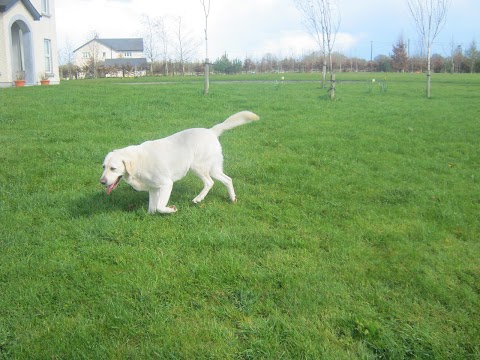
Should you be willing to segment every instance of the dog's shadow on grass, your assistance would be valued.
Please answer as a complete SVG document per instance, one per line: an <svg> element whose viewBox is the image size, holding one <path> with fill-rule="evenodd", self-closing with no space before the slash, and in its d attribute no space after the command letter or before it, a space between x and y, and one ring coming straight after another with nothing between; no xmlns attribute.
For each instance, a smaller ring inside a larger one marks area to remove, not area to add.
<svg viewBox="0 0 480 360"><path fill-rule="evenodd" d="M132 189L126 188L121 188L116 190L109 195L106 194L105 190L100 190L86 194L75 200L71 206L71 214L73 218L83 217L87 217L102 213L120 212L134 212L143 208L148 209L148 192L138 192Z"/></svg>
<svg viewBox="0 0 480 360"><path fill-rule="evenodd" d="M104 188L99 188L83 195L73 201L70 207L71 215L73 218L87 217L103 213L148 211L149 199L149 193L144 191L139 192L128 186L120 186L116 189L108 196ZM180 181L176 183L175 189L170 199L171 204L183 203L190 204L191 200L189 197L192 190L186 182Z"/></svg>

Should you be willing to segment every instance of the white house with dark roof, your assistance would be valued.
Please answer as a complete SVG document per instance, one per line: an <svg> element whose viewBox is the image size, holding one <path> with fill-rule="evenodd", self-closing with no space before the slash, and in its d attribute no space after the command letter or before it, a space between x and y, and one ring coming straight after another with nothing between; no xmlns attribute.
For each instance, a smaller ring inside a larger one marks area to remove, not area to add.
<svg viewBox="0 0 480 360"><path fill-rule="evenodd" d="M22 76L25 78L27 85L39 84L40 77L48 77L51 84L59 84L59 78L57 52L57 42L55 18L54 0L0 0L0 87L12 86L14 80Z"/></svg>
<svg viewBox="0 0 480 360"><path fill-rule="evenodd" d="M92 63L103 64L107 67L121 69L128 68L134 70L146 67L147 61L144 54L143 39L139 38L108 39L95 38L73 51L74 53L75 65L82 69L91 65Z"/></svg>

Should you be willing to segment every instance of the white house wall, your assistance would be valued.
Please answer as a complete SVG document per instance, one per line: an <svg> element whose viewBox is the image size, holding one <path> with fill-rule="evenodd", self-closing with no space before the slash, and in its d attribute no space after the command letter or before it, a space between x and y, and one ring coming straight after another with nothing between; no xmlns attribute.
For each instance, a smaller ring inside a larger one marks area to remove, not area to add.
<svg viewBox="0 0 480 360"><path fill-rule="evenodd" d="M55 14L55 7L54 0L49 0L50 12L49 14L43 14L41 11L41 0L30 0L35 7L41 14L42 18L34 24L37 28L34 32L34 42L36 58L36 63L38 64L37 83L40 79L39 78L42 73L45 73L45 61L44 40L48 38L51 42L52 72L48 74L49 78L51 84L59 84L59 78L58 47L56 31Z"/></svg>
<svg viewBox="0 0 480 360"><path fill-rule="evenodd" d="M7 59L10 58L9 54L10 54L7 48L5 39L7 39L6 34L6 27L3 13L0 13L0 85L7 83L9 79L7 75L8 70L8 64Z"/></svg>
<svg viewBox="0 0 480 360"><path fill-rule="evenodd" d="M84 58L82 53L88 52L92 57L95 52L96 54L97 61L104 61L108 59L114 59L127 58L131 59L136 58L143 58L145 57L143 52L139 52L131 51L131 56L125 56L124 51L116 51L106 46L99 42L93 40L79 49L75 50L75 64L81 68L89 64L91 58Z"/></svg>
<svg viewBox="0 0 480 360"><path fill-rule="evenodd" d="M51 43L52 71L49 75L51 84L58 84L59 80L57 43L54 0L49 0L50 4L50 15L43 14L39 21L35 21L30 13L25 7L21 1L19 1L7 11L0 14L0 86L11 86L16 77L12 55L13 48L11 30L13 25L16 21L20 21L29 31L25 31L24 35L27 46L24 50L25 56L26 77L27 83L31 85L39 83L41 74L45 74L45 64L44 39L49 39ZM31 0L32 5L41 13L41 0Z"/></svg>

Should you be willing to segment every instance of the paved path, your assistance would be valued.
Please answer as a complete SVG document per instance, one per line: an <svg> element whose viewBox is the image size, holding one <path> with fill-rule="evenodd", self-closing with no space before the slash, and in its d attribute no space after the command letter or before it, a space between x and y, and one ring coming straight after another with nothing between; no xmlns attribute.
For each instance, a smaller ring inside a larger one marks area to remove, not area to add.
<svg viewBox="0 0 480 360"><path fill-rule="evenodd" d="M319 83L322 81L320 80L263 80L210 80L210 84L227 84L250 83L268 84L277 83ZM162 85L181 84L185 83L190 84L203 84L203 81L160 81L156 82L133 82L115 83L121 85Z"/></svg>

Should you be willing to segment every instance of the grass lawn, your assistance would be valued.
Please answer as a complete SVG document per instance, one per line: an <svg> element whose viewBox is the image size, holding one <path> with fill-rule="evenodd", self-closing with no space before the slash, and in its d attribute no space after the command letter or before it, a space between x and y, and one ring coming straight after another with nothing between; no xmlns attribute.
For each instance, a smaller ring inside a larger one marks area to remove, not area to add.
<svg viewBox="0 0 480 360"><path fill-rule="evenodd" d="M337 74L337 100L331 101L317 82L288 82L315 79L320 75L280 74L259 77L213 77L209 97L202 96L202 77L165 85L157 82L171 79L152 79L68 81L56 86L0 89L0 293L0 359L194 359L348 359L399 358L480 359L480 77L476 75L433 75L431 100L425 98L424 74ZM203 186L193 174L176 183L169 203L178 207L176 215L148 215L148 193L137 192L124 182L108 197L99 182L103 158L109 150L161 137L189 127L209 127L246 108L259 114L262 120L222 134L226 173L233 178L239 202L230 204L224 186L217 183L201 205L190 203ZM256 82L221 82L217 80L263 80Z"/></svg>

